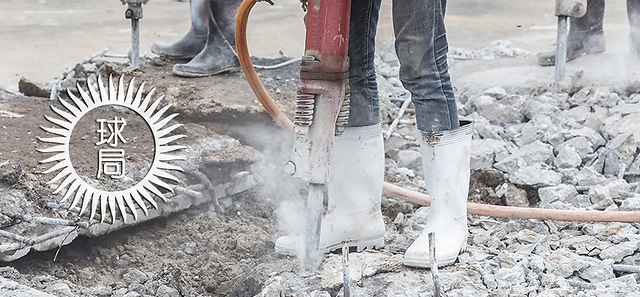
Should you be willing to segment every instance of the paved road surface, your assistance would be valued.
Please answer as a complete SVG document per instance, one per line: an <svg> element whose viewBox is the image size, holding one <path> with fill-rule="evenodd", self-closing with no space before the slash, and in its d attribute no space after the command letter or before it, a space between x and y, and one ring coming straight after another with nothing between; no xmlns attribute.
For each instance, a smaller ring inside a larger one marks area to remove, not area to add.
<svg viewBox="0 0 640 297"><path fill-rule="evenodd" d="M105 47L110 47L111 53L125 54L130 47L130 22L124 18L125 6L118 0L0 0L0 86L7 87L15 85L21 76L42 83L50 80L84 58ZM446 20L450 44L454 47L473 48L497 39L511 40L515 46L534 52L550 49L554 44L556 19L553 13L554 0L527 1L523 0L449 0ZM249 20L249 39L251 54L259 56L277 56L280 51L291 56L301 56L304 40L303 13L297 0L275 0L276 5L272 7L265 3L257 3ZM183 36L189 28L188 1L181 2L173 0L150 0L144 7L144 17L141 21L141 51L149 51L152 42L159 40L174 41ZM605 28L608 40L608 51L626 51L628 29L625 0L608 0L605 18ZM383 0L378 41L386 41L392 36L391 15L391 0Z"/></svg>

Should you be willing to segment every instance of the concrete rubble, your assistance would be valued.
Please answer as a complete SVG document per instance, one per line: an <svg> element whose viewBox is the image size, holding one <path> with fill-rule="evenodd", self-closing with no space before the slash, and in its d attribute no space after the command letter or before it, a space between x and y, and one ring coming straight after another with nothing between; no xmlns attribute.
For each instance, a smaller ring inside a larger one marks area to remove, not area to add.
<svg viewBox="0 0 640 297"><path fill-rule="evenodd" d="M542 88L538 85L486 85L484 89L457 87L460 115L475 120L471 165L475 172L498 172L503 182L488 188L504 205L556 209L574 209L598 211L640 210L640 104L640 72L630 76L623 84L598 86L584 81L567 88L551 87ZM616 264L640 266L640 225L635 223L592 223L491 218L469 215L470 233L467 250L461 254L454 265L439 269L439 278L446 296L640 296L639 274L618 271ZM428 207L421 207L412 212L398 212L387 224L386 247L381 251L368 251L351 254L351 296L433 296L434 288L429 270L407 268L401 264L402 253L419 234L428 214ZM341 257L338 253L324 257L323 266L317 275L305 275L294 268L272 271L273 277L261 278L251 274L265 288L256 296L343 296ZM403 117L392 137L387 140L386 180L425 192L421 176L415 119L412 114ZM402 101L409 96L398 82L393 47L387 43L376 62L380 71L378 77L383 108L383 123L389 123ZM452 57L460 59L493 59L500 57L454 49ZM504 51L505 42L494 42L484 53ZM383 207L404 203L390 198L383 202ZM503 56L528 56L525 52L513 51ZM244 287L239 281L234 289L240 293Z"/></svg>

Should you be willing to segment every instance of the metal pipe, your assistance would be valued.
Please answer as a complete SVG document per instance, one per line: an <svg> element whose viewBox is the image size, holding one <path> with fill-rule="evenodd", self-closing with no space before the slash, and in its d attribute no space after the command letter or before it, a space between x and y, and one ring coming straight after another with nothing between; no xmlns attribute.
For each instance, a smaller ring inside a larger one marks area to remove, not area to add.
<svg viewBox="0 0 640 297"><path fill-rule="evenodd" d="M640 222L640 212L626 211L591 211L557 210L486 205L468 203L468 213L473 214L498 217L530 219L576 221L599 222ZM277 124L285 130L289 135L293 135L293 124L277 106L269 95L260 81L250 59L246 35L248 17L251 10L258 0L244 0L240 6L236 20L236 46L243 71L251 87L258 99ZM384 182L383 193L392 197L423 205L430 205L430 196L403 188Z"/></svg>

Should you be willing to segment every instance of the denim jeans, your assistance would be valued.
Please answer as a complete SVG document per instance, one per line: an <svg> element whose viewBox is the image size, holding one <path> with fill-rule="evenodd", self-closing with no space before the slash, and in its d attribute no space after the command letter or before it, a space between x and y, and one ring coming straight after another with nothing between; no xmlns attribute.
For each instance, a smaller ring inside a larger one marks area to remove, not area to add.
<svg viewBox="0 0 640 297"><path fill-rule="evenodd" d="M378 18L381 0L352 0L351 7L349 42L348 54L350 59L349 74L350 96L351 97L348 127L357 127L374 125L380 122L380 107L374 62L375 44L375 39L377 28Z"/></svg>
<svg viewBox="0 0 640 297"><path fill-rule="evenodd" d="M456 103L448 71L447 57L448 47L443 19L447 0L393 0L393 19L396 41L395 45L400 64L400 79L405 87L411 94L416 110L417 129L427 132L434 132L454 129L459 126ZM350 34L349 44L351 101L349 126L365 126L379 123L379 104L374 64L375 36L381 0L352 0Z"/></svg>

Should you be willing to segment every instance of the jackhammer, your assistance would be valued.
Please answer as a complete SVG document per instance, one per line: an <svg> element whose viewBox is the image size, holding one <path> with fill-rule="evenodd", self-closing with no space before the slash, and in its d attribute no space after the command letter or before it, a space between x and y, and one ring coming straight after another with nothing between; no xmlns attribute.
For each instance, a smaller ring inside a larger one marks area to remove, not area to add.
<svg viewBox="0 0 640 297"><path fill-rule="evenodd" d="M326 1L310 0L308 5L305 53L301 60L300 80L296 100L294 120L294 146L290 160L284 169L291 175L309 183L306 217L307 218L302 265L309 271L315 269L317 263L323 204L324 185L329 182L333 143L334 136L342 133L347 123L349 107L349 86L348 81L349 71L348 51L350 7L350 0L337 1L330 4Z"/></svg>
<svg viewBox="0 0 640 297"><path fill-rule="evenodd" d="M121 0L122 4L126 4L129 6L125 12L125 18L131 19L132 46L130 57L131 68L135 69L139 68L140 64L139 35L139 21L143 16L143 12L142 5L147 3L150 0Z"/></svg>
<svg viewBox="0 0 640 297"><path fill-rule="evenodd" d="M563 80L565 70L568 38L568 17L581 17L585 15L587 7L586 0L556 0L555 5L555 14L558 18L557 33L556 50L555 73L555 81L558 83Z"/></svg>

